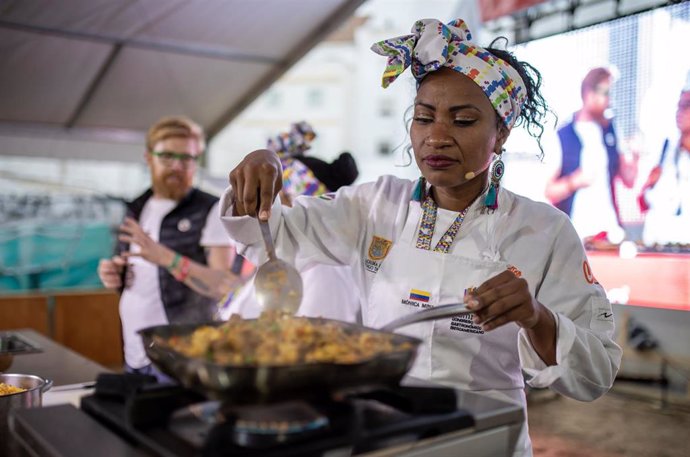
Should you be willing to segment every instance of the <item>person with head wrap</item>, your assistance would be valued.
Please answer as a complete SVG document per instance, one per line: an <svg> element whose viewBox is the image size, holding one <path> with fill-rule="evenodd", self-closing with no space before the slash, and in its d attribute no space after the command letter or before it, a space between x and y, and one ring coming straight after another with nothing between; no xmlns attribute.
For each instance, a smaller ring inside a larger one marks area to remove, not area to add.
<svg viewBox="0 0 690 457"><path fill-rule="evenodd" d="M690 244L690 70L684 85L680 92L675 116L677 131L664 140L658 163L652 170L642 189L639 199L642 209L647 211L643 233L643 240L646 245L677 243Z"/></svg>
<svg viewBox="0 0 690 457"><path fill-rule="evenodd" d="M304 316L328 318L351 322L359 321L360 311L359 294L355 293L356 285L350 266L317 263L300 269L303 281L303 299L297 314ZM280 193L282 205L291 206L299 196L330 198L332 194L326 195L353 183L359 174L355 160L350 153L344 152L336 159L330 163L314 157L280 155L283 172L283 186ZM246 318L255 318L262 312L256 297L252 281L248 281L243 288L226 297L224 315L238 314Z"/></svg>
<svg viewBox="0 0 690 457"><path fill-rule="evenodd" d="M410 132L412 151L423 176L414 181L385 176L374 182L340 189L331 199L296 199L292 207L281 206L276 197L282 185L280 160L274 152L260 149L249 154L230 174L230 186L222 198L222 219L227 231L245 254L259 263L266 258L254 217L269 221L280 257L301 267L317 263L351 265L361 295L363 324L375 328L420 309L464 301L473 314L412 325L400 330L423 340L409 376L526 404L524 389L525 376L530 386L550 389L576 399L593 400L608 391L618 370L622 352L613 340L614 326L611 307L604 290L592 275L582 243L567 216L550 205L529 200L500 187L504 166L500 155L513 126L524 125L537 140L541 135L540 121L548 111L540 91L540 73L503 49L479 47L462 19L446 24L432 18L415 22L410 34L375 43L372 50L388 58L382 85L388 86L409 66L418 83ZM514 455L531 455L531 447L525 425Z"/></svg>
<svg viewBox="0 0 690 457"><path fill-rule="evenodd" d="M267 149L272 150L281 157L303 155L311 148L312 141L316 138L316 134L310 124L304 121L291 124L290 131L281 133L274 138L270 138L267 142Z"/></svg>
<svg viewBox="0 0 690 457"><path fill-rule="evenodd" d="M304 121L300 121L292 124L289 134L295 143L303 147L301 149L298 153L303 155L311 146L311 142L316 138L316 134L313 128L308 122Z"/></svg>

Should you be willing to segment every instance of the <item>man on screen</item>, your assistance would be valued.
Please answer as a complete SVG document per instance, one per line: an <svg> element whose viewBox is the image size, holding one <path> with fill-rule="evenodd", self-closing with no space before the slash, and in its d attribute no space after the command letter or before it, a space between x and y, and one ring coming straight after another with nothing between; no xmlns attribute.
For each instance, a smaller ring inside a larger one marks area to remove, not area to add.
<svg viewBox="0 0 690 457"><path fill-rule="evenodd" d="M619 243L624 237L617 208L614 190L614 179L618 176L628 188L633 185L637 170L637 157L627 161L620 152L618 142L611 117L609 116L610 90L614 79L610 69L602 67L597 67L589 71L583 80L581 86L582 108L573 115L571 121L559 128L558 133L561 149L561 163L555 175L547 182L546 197L550 202L569 215L576 229L583 239L604 234L610 243Z"/></svg>

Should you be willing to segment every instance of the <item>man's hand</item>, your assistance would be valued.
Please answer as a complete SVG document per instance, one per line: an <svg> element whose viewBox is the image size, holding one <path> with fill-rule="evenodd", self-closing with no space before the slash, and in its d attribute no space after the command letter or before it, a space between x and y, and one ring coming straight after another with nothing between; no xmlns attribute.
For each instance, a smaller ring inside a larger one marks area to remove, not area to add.
<svg viewBox="0 0 690 457"><path fill-rule="evenodd" d="M580 167L567 177L569 180L569 186L571 194L579 189L589 187L594 181L591 175L586 174Z"/></svg>
<svg viewBox="0 0 690 457"><path fill-rule="evenodd" d="M233 190L234 200L234 215L239 216L248 215L256 218L258 209L258 218L262 220L269 220L271 207L276 196L282 188L282 168L279 158L274 152L267 150L257 150L247 155L235 169L230 172L229 180Z"/></svg>
<svg viewBox="0 0 690 457"><path fill-rule="evenodd" d="M125 259L119 256L114 256L110 259L101 259L98 266L98 274L101 281L106 288L116 290L122 287L121 275L126 263Z"/></svg>
<svg viewBox="0 0 690 457"><path fill-rule="evenodd" d="M654 187L659 180L661 176L662 168L658 165L651 170L647 179L642 188L644 190Z"/></svg>
<svg viewBox="0 0 690 457"><path fill-rule="evenodd" d="M160 266L167 267L172 261L174 257L174 252L161 244L154 241L141 227L133 218L126 217L120 228L119 240L131 244L136 244L141 249L137 252L128 251L121 254L126 258L138 256L150 262Z"/></svg>

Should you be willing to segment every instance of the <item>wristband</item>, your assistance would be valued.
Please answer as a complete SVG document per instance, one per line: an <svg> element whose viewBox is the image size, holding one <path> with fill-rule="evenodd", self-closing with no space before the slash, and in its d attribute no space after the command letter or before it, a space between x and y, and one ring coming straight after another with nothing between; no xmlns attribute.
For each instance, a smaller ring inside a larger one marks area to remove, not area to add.
<svg viewBox="0 0 690 457"><path fill-rule="evenodd" d="M182 257L179 253L175 253L175 254L174 258L172 262L167 268L168 271L172 273L178 266L179 263Z"/></svg>
<svg viewBox="0 0 690 457"><path fill-rule="evenodd" d="M179 272L175 277L178 281L183 282L188 277L190 270L190 260L187 256L182 256L180 263Z"/></svg>

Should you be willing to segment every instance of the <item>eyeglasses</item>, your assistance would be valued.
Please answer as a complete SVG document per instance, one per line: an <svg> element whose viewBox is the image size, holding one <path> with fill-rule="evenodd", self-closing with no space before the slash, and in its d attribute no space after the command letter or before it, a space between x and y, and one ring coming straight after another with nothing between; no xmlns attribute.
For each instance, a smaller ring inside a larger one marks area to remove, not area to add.
<svg viewBox="0 0 690 457"><path fill-rule="evenodd" d="M184 168L190 167L193 164L195 164L199 157L191 154L185 153L178 153L167 151L150 151L150 155L151 154L159 159L162 164L167 167L172 166L175 160L178 160Z"/></svg>
<svg viewBox="0 0 690 457"><path fill-rule="evenodd" d="M608 88L603 88L599 86L598 86L594 88L594 92L599 95L605 96L606 97L610 97L610 89Z"/></svg>

